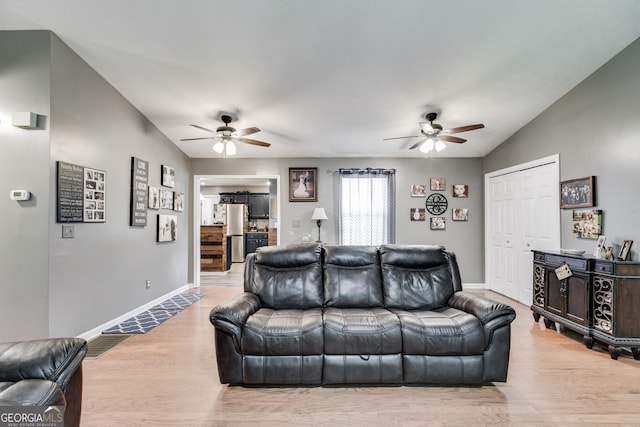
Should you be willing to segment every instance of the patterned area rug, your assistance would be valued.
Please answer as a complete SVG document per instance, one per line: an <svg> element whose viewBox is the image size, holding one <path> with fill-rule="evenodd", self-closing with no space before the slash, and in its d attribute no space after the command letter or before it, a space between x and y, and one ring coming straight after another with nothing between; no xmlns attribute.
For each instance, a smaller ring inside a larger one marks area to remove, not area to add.
<svg viewBox="0 0 640 427"><path fill-rule="evenodd" d="M177 314L195 302L200 300L206 294L192 294L187 293L177 295L159 304L144 312L104 331L103 334L143 334L164 322Z"/></svg>

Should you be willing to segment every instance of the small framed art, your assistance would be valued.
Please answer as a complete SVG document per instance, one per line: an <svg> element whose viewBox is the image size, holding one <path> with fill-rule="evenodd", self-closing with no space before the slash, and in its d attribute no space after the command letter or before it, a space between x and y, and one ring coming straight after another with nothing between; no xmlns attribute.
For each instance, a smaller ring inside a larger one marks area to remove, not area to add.
<svg viewBox="0 0 640 427"><path fill-rule="evenodd" d="M468 208L456 208L452 209L452 220L455 221L468 221Z"/></svg>
<svg viewBox="0 0 640 427"><path fill-rule="evenodd" d="M289 202L317 202L318 170L317 168L289 168Z"/></svg>
<svg viewBox="0 0 640 427"><path fill-rule="evenodd" d="M446 179L442 178L431 178L430 181L430 187L431 191L445 191L446 189Z"/></svg>
<svg viewBox="0 0 640 427"><path fill-rule="evenodd" d="M469 197L469 186L465 184L454 184L453 187L453 197L458 198L465 198Z"/></svg>
<svg viewBox="0 0 640 427"><path fill-rule="evenodd" d="M565 209L587 207L595 206L595 191L594 186L595 180L595 176L590 176L588 177L580 178L563 181L560 182L560 208Z"/></svg>
<svg viewBox="0 0 640 427"><path fill-rule="evenodd" d="M175 241L177 238L177 215L169 215L159 214L158 217L157 242L166 242Z"/></svg>
<svg viewBox="0 0 640 427"><path fill-rule="evenodd" d="M430 229L433 230L445 230L446 228L446 218L444 217L431 217L430 220Z"/></svg>
<svg viewBox="0 0 640 427"><path fill-rule="evenodd" d="M411 187L411 197L426 197L426 185L422 184L413 184Z"/></svg>
<svg viewBox="0 0 640 427"><path fill-rule="evenodd" d="M626 261L628 258L630 253L630 249L633 242L632 240L624 240L624 241L623 245L622 245L618 255L618 259L622 261Z"/></svg>
<svg viewBox="0 0 640 427"><path fill-rule="evenodd" d="M425 221L426 217L426 213L424 208L412 208L410 213L410 217L411 221Z"/></svg>
<svg viewBox="0 0 640 427"><path fill-rule="evenodd" d="M162 165L161 168L161 185L167 187L173 188L175 184L175 172L174 168L166 165Z"/></svg>

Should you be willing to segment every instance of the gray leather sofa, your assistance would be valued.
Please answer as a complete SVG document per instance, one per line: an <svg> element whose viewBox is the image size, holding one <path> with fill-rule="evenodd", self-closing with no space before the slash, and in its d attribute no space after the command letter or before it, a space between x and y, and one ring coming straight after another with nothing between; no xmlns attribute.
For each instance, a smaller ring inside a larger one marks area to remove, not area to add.
<svg viewBox="0 0 640 427"><path fill-rule="evenodd" d="M84 339L76 338L54 338L19 342L0 343L0 406L64 406L64 426L69 427L77 427L80 423L82 396L82 363L87 351L87 344Z"/></svg>
<svg viewBox="0 0 640 427"><path fill-rule="evenodd" d="M463 291L456 256L439 246L389 245L378 247L344 246L323 246L309 243L289 246L265 247L247 257L244 276L244 292L214 308L210 313L210 321L214 325L217 362L220 382L238 385L331 384L477 384L506 381L510 348L510 324L515 318L515 311L509 306Z"/></svg>

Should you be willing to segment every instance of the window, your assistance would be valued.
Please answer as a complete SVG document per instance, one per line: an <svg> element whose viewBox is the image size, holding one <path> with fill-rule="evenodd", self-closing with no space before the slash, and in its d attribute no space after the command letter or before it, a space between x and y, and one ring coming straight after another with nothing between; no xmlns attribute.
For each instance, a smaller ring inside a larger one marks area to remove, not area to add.
<svg viewBox="0 0 640 427"><path fill-rule="evenodd" d="M395 169L339 169L339 240L341 245L377 245L395 243Z"/></svg>

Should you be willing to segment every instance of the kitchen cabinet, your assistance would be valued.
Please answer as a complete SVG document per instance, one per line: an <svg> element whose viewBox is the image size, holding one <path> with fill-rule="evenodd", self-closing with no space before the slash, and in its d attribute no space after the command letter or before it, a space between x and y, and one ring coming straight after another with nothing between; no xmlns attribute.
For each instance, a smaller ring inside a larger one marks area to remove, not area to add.
<svg viewBox="0 0 640 427"><path fill-rule="evenodd" d="M268 237L268 233L262 232L250 232L246 234L246 253L248 254L253 253L260 247L269 245Z"/></svg>
<svg viewBox="0 0 640 427"><path fill-rule="evenodd" d="M200 226L200 272L222 272L228 270L228 263L226 227L222 226Z"/></svg>
<svg viewBox="0 0 640 427"><path fill-rule="evenodd" d="M249 219L269 219L269 194L253 193L249 195Z"/></svg>

